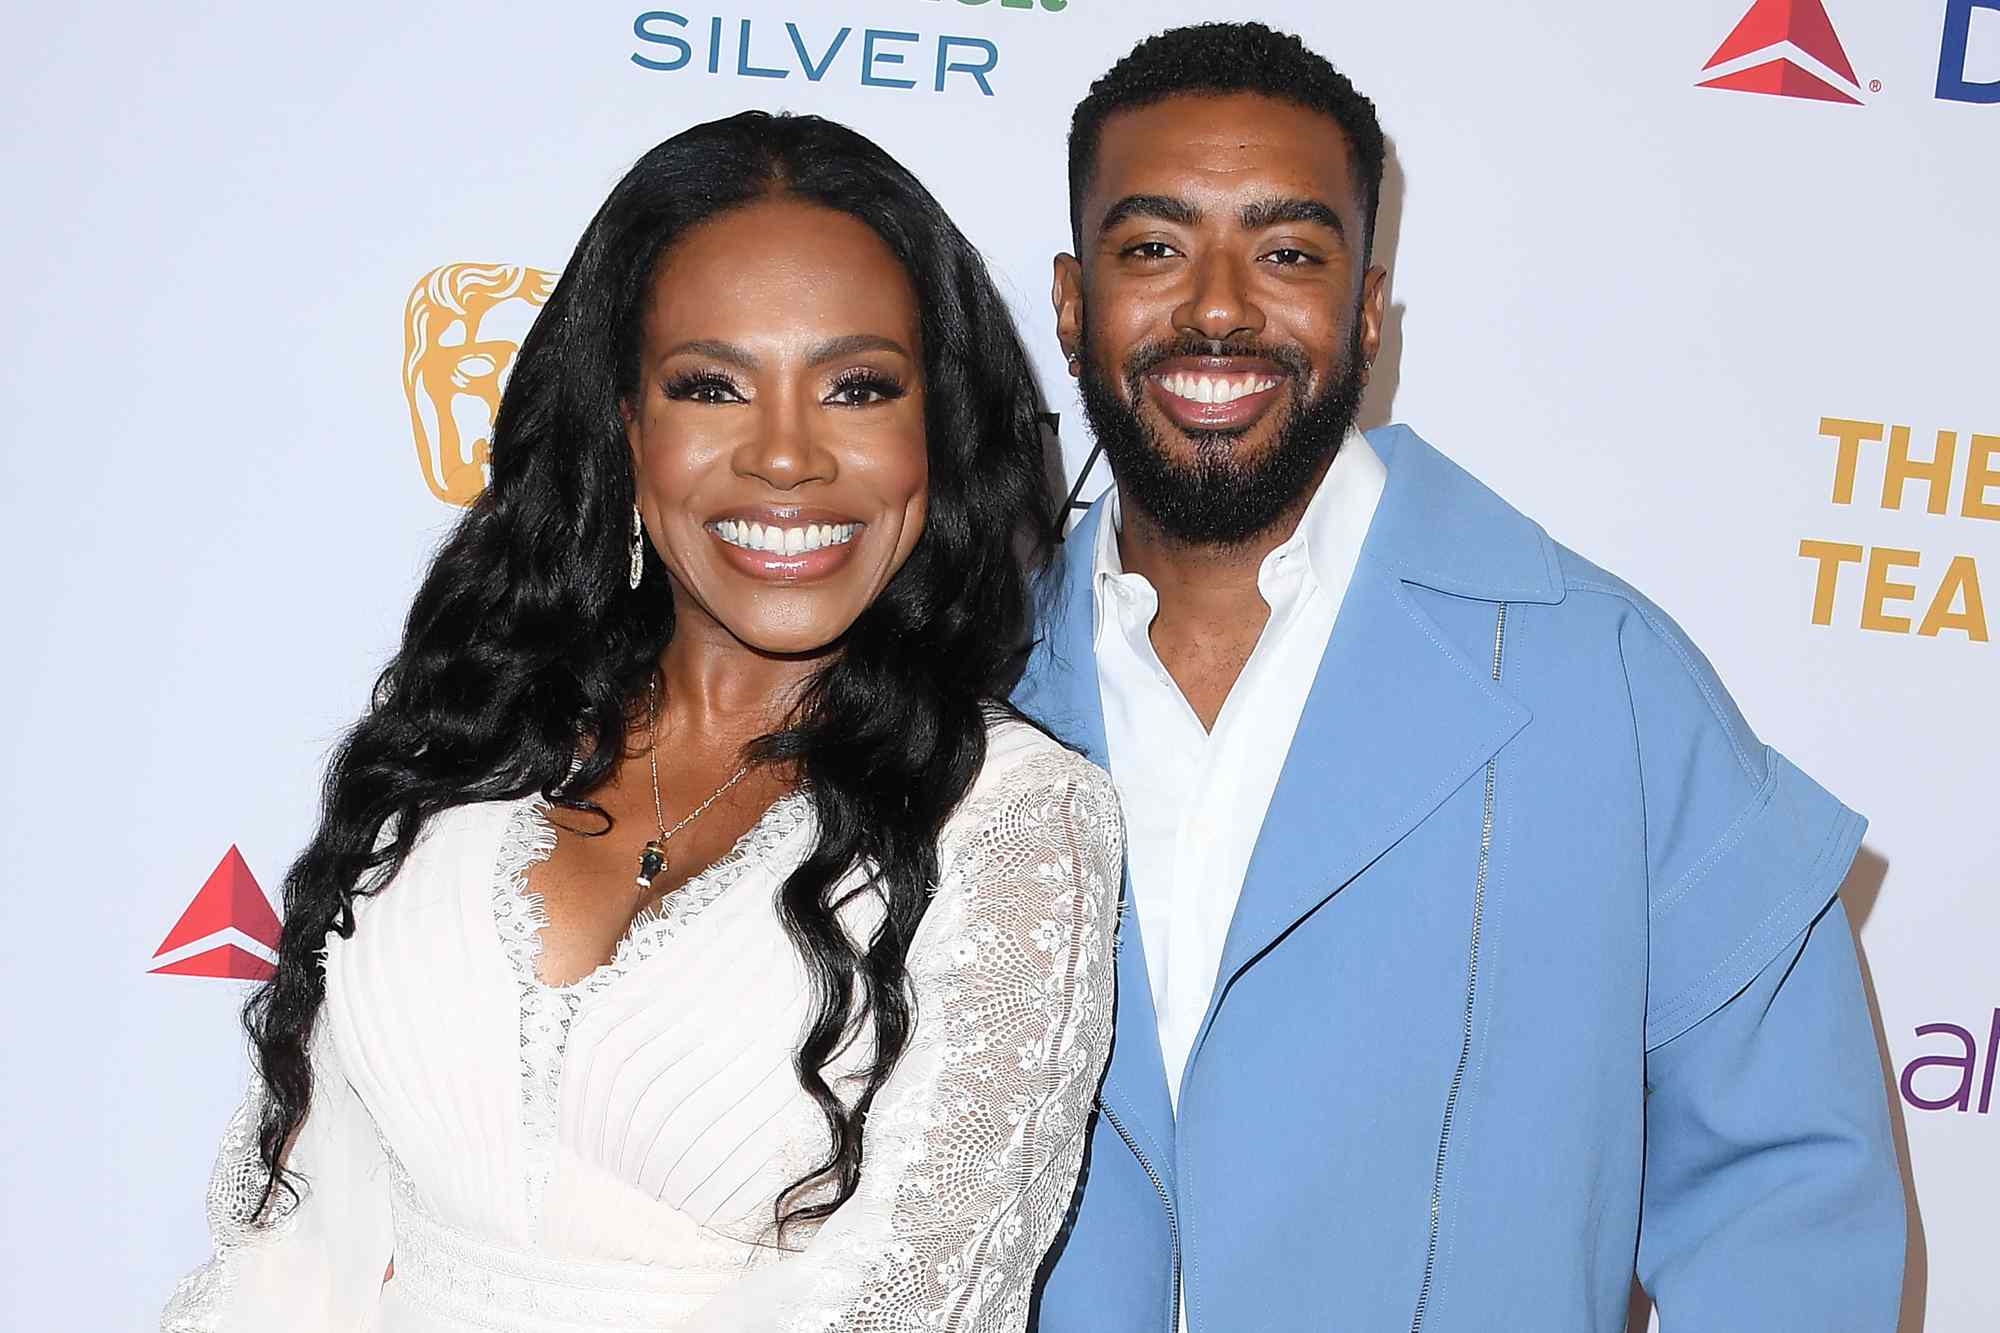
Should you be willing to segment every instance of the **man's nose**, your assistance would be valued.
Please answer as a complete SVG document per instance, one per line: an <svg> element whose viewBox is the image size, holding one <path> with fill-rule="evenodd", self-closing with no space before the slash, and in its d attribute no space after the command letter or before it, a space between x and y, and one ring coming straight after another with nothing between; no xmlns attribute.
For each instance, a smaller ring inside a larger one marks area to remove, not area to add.
<svg viewBox="0 0 2000 1333"><path fill-rule="evenodd" d="M1213 341L1258 336L1265 326L1265 316L1250 294L1250 275L1246 267L1230 255L1212 255L1199 260L1192 266L1193 284L1187 300L1176 308L1173 317L1177 331Z"/></svg>
<svg viewBox="0 0 2000 1333"><path fill-rule="evenodd" d="M778 490L788 491L813 481L831 480L835 474L834 456L819 436L824 427L811 394L781 392L764 394L753 434L738 447L733 462L737 474L758 479Z"/></svg>

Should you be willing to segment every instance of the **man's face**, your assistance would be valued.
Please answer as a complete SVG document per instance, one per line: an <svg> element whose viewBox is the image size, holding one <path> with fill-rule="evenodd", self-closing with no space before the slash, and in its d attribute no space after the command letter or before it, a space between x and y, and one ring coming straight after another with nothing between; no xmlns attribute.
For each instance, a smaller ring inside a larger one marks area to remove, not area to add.
<svg viewBox="0 0 2000 1333"><path fill-rule="evenodd" d="M1249 542L1303 505L1352 420L1380 335L1384 272L1366 268L1363 206L1344 134L1331 117L1259 94L1181 96L1110 116L1104 124L1093 175L1080 208L1080 256L1058 256L1054 296L1062 345L1079 358L1083 404L1127 500L1146 512L1167 537L1200 544Z"/></svg>

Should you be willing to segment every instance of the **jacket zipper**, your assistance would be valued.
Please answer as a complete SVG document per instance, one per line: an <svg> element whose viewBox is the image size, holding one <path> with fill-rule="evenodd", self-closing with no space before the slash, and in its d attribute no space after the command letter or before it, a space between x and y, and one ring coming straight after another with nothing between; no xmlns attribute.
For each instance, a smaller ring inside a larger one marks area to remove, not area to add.
<svg viewBox="0 0 2000 1333"><path fill-rule="evenodd" d="M1421 1333L1432 1293L1440 1234L1442 1195L1455 1112L1468 1066L1473 1038L1484 902L1493 840L1497 759L1486 765L1482 821L1471 925L1461 1047L1446 1099L1431 1191L1426 1258L1411 1328L1413 1333ZM1507 606L1503 603L1498 607L1491 674L1494 682L1500 682Z"/></svg>
<svg viewBox="0 0 2000 1333"><path fill-rule="evenodd" d="M1181 1271L1181 1239L1174 1203L1161 1178L1109 1105L1099 1101L1099 1109L1138 1161L1153 1184L1165 1208L1170 1231L1171 1255L1171 1315L1167 1333L1174 1333L1180 1326Z"/></svg>

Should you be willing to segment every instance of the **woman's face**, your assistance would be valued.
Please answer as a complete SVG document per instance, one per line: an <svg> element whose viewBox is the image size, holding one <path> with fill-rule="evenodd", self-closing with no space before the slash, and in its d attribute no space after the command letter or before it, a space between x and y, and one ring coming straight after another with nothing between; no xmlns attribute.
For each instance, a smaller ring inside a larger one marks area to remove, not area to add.
<svg viewBox="0 0 2000 1333"><path fill-rule="evenodd" d="M915 293L904 268L872 229L849 215L780 195L718 217L684 234L660 263L642 330L638 394L625 408L639 506L647 536L671 575L679 634L704 617L752 649L771 654L805 654L832 645L886 586L919 539L925 518L928 468L919 320Z"/></svg>

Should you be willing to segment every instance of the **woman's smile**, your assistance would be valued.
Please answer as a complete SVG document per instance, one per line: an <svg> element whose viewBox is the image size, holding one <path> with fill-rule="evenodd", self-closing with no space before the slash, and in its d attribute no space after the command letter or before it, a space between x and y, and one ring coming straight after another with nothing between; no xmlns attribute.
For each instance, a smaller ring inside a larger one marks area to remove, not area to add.
<svg viewBox="0 0 2000 1333"><path fill-rule="evenodd" d="M826 577L846 566L868 525L855 518L826 510L791 507L761 506L730 511L703 524L729 567L752 578L785 583L803 583Z"/></svg>

